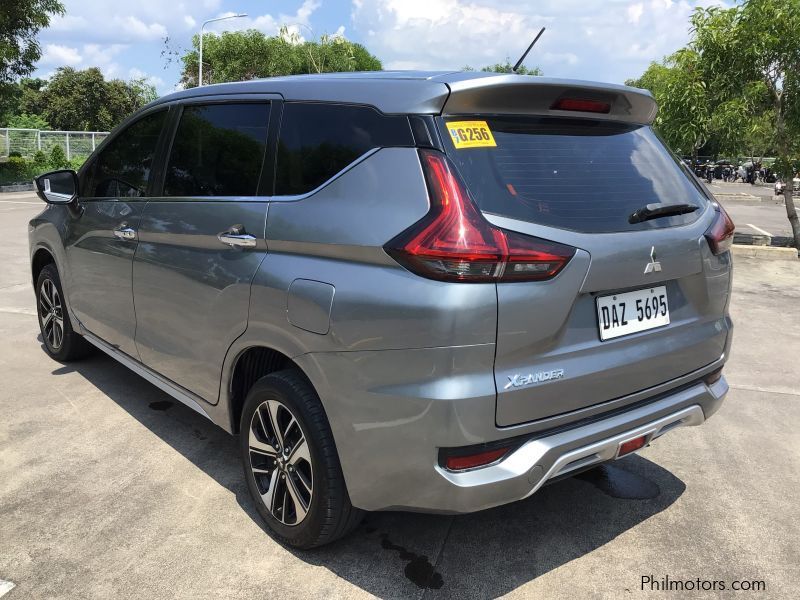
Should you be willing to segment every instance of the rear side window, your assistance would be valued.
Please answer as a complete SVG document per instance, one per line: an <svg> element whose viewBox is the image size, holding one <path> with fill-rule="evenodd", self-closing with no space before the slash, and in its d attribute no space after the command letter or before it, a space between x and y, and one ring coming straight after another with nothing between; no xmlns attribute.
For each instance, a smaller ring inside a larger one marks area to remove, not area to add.
<svg viewBox="0 0 800 600"><path fill-rule="evenodd" d="M163 192L164 196L247 196L256 195L265 151L270 108L268 103L191 105L184 107L168 159Z"/></svg>
<svg viewBox="0 0 800 600"><path fill-rule="evenodd" d="M496 145L482 144L477 147L455 147L447 122L468 120L463 117L440 120L445 145L449 156L454 160L472 195L483 211L547 226L592 233L653 229L691 223L698 218L706 201L705 196L680 163L665 147L649 127L603 121L538 117L509 117L471 118L486 122ZM666 217L630 224L627 219L636 210L652 203L685 203L699 206L700 210L685 215Z"/></svg>
<svg viewBox="0 0 800 600"><path fill-rule="evenodd" d="M158 141L167 113L164 109L139 119L113 138L99 153L87 170L81 183L81 192L83 197L141 197L146 195L153 166L153 161Z"/></svg>
<svg viewBox="0 0 800 600"><path fill-rule="evenodd" d="M286 103L284 107L279 140L276 170L276 195L297 195L312 191L341 171L365 153L375 148L393 146L414 146L408 119L403 116L386 116L372 107L315 103Z"/></svg>

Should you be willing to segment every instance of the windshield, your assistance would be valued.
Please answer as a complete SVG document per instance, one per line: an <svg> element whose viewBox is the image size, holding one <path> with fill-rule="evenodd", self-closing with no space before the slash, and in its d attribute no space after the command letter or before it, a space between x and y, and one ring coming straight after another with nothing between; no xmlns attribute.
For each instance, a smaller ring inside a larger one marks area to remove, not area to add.
<svg viewBox="0 0 800 600"><path fill-rule="evenodd" d="M543 117L491 116L443 118L439 120L446 151L454 161L472 196L483 211L543 225L590 233L643 230L688 224L696 220L703 210L687 214L663 217L632 224L627 220L634 211L652 203L678 204L685 203L703 208L707 201L704 193L685 168L665 147L649 127L615 122ZM478 143L465 138L465 124L467 135L472 128L478 135Z"/></svg>

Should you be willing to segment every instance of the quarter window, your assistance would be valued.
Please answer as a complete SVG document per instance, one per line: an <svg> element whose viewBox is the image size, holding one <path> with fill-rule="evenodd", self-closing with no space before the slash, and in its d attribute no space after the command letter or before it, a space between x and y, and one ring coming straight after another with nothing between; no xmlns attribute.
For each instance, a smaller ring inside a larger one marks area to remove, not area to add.
<svg viewBox="0 0 800 600"><path fill-rule="evenodd" d="M256 195L265 151L270 108L268 103L191 105L184 108L168 160L164 186L164 196L247 196Z"/></svg>
<svg viewBox="0 0 800 600"><path fill-rule="evenodd" d="M341 171L365 153L375 148L391 146L414 146L408 119L403 116L387 116L373 108L365 106L289 102L284 106L277 157L276 174L276 195L296 195L310 192Z"/></svg>
<svg viewBox="0 0 800 600"><path fill-rule="evenodd" d="M146 195L152 171L154 158L158 141L167 113L165 109L146 116L138 120L112 139L106 147L102 149L87 170L82 186L82 195L86 197L141 197Z"/></svg>

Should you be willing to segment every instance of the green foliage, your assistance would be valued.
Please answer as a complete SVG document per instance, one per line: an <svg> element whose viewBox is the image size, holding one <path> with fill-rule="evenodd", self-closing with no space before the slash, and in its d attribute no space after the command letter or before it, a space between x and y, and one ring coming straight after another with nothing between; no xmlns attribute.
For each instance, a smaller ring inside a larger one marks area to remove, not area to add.
<svg viewBox="0 0 800 600"><path fill-rule="evenodd" d="M33 165L37 168L46 168L49 164L49 160L46 154L42 151L38 150L34 155L31 161Z"/></svg>
<svg viewBox="0 0 800 600"><path fill-rule="evenodd" d="M691 19L691 40L689 45L658 63L652 63L640 78L625 83L651 90L660 106L655 126L668 144L677 152L696 154L701 147L705 153L758 156L780 153L782 144L786 153L796 152L800 119L800 94L792 92L800 81L800 0L747 0L741 5L728 9L717 7L696 10Z"/></svg>
<svg viewBox="0 0 800 600"><path fill-rule="evenodd" d="M45 85L41 85L41 80L29 80L20 93L19 107L22 112L37 115L57 130L108 131L130 114L155 98L156 94L153 87L140 79L127 82L117 79L107 81L98 68L76 70L70 67L61 67Z"/></svg>
<svg viewBox="0 0 800 600"><path fill-rule="evenodd" d="M32 159L28 159L20 157L10 157L8 161L0 164L0 185L24 183L29 183L33 178L46 172L62 168L79 169L87 157L74 157L68 161L63 150L60 146L54 146L49 156L38 150Z"/></svg>
<svg viewBox="0 0 800 600"><path fill-rule="evenodd" d="M658 63L653 62L639 79L626 82L630 85L651 90L659 105L659 111L654 124L659 133L673 150L680 153L694 155L707 141L710 134L712 105L706 84L700 56L690 49L682 49Z"/></svg>
<svg viewBox="0 0 800 600"><path fill-rule="evenodd" d="M480 71L484 72L507 73L513 73L513 65L507 56L504 63L499 63L482 67ZM538 66L530 69L521 64L516 73L522 75L527 75L542 76L543 72ZM472 67L468 65L460 69L463 71L474 71L476 70Z"/></svg>
<svg viewBox="0 0 800 600"><path fill-rule="evenodd" d="M60 146L60 145L56 145L51 148L49 156L49 163L54 169L67 168L68 162L65 150Z"/></svg>
<svg viewBox="0 0 800 600"><path fill-rule="evenodd" d="M64 14L64 6L57 0L3 0L0 10L0 119L5 120L10 113L19 91L18 86L13 83L19 78L27 76L34 70L35 64L41 57L41 49L36 37L39 30L48 26L52 15Z"/></svg>
<svg viewBox="0 0 800 600"><path fill-rule="evenodd" d="M0 83L9 83L19 77L26 76L32 72L36 63L41 56L41 49L36 37L39 30L48 26L52 15L65 13L63 4L57 0L14 0L4 1L0 15Z"/></svg>
<svg viewBox="0 0 800 600"><path fill-rule="evenodd" d="M11 128L34 129L50 129L49 123L40 116L33 114L24 113L12 116L7 121L7 126Z"/></svg>
<svg viewBox="0 0 800 600"><path fill-rule="evenodd" d="M800 151L800 14L800 2L796 0L747 0L740 6L725 10L717 8L697 9L692 18L694 39L692 43L703 56L708 65L711 83L723 100L739 99L748 106L750 114L771 130L780 165L789 170L790 156ZM767 110L771 114L768 120L762 116ZM723 78L713 73L726 73ZM788 171L782 175L790 176Z"/></svg>
<svg viewBox="0 0 800 600"><path fill-rule="evenodd" d="M381 70L382 66L379 60L367 51L364 46L347 40L340 36L323 36L317 41L303 41L295 34L291 34L283 27L278 36L268 36L257 30L225 32L220 35L206 33L203 39L203 74L204 84L287 75L329 72ZM193 37L193 49L182 56L183 68L181 83L186 87L196 87L198 80L199 35Z"/></svg>

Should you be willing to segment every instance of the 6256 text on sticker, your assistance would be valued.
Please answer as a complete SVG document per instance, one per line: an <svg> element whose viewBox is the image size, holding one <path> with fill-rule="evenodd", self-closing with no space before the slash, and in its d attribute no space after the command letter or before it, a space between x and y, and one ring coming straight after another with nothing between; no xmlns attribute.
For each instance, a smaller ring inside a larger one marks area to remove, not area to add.
<svg viewBox="0 0 800 600"><path fill-rule="evenodd" d="M496 143L486 121L456 121L447 123L447 128L455 148L459 149L481 147L496 147Z"/></svg>

